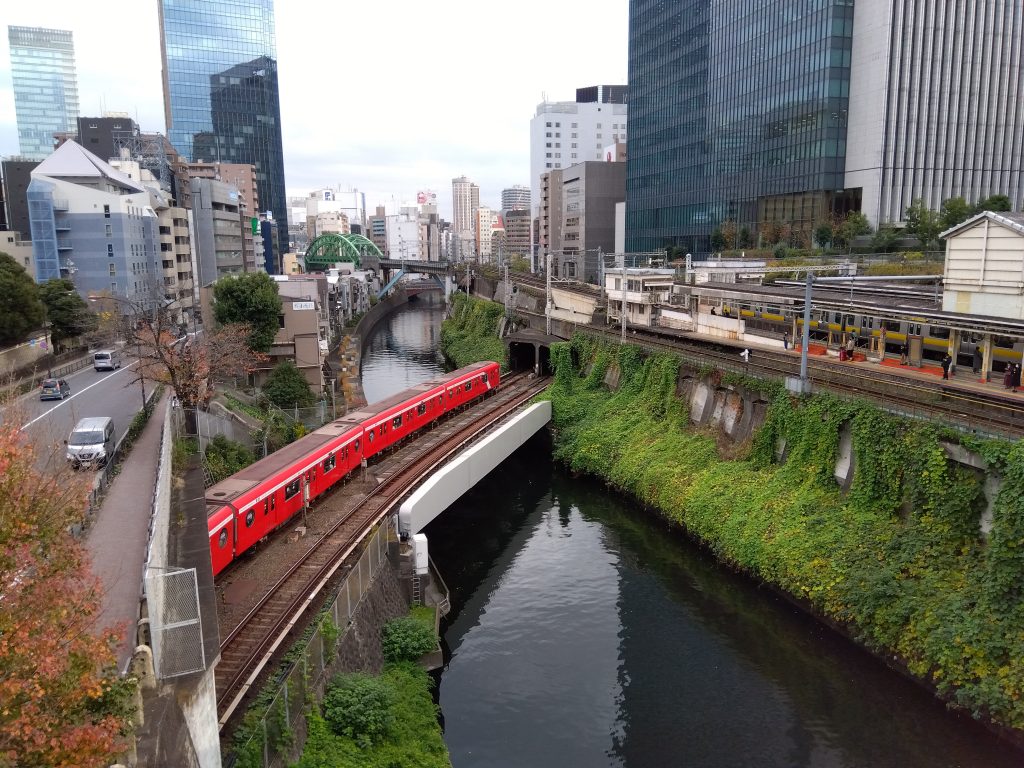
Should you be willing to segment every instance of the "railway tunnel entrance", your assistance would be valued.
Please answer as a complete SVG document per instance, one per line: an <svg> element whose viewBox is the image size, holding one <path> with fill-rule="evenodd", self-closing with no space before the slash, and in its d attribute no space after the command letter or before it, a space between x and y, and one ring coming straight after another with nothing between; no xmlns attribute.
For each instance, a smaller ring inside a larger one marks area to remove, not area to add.
<svg viewBox="0 0 1024 768"><path fill-rule="evenodd" d="M553 373L550 362L550 348L551 344L564 341L562 338L550 335L534 329L523 329L507 336L503 340L508 351L509 366L512 372L527 371L532 371L539 375L549 375Z"/></svg>

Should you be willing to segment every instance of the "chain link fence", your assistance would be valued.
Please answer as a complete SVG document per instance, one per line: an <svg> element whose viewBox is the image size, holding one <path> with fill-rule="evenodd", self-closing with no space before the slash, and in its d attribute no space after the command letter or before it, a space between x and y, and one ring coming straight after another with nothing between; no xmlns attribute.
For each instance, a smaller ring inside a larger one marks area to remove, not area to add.
<svg viewBox="0 0 1024 768"><path fill-rule="evenodd" d="M397 540L394 517L390 516L368 537L362 554L339 588L334 600L323 615L295 662L281 676L275 692L251 728L251 732L224 765L239 768L282 768L293 761L294 733L304 717L304 708L311 695L320 700L330 676L336 673L334 667L337 645L348 630L352 618L381 568L387 564L388 544Z"/></svg>
<svg viewBox="0 0 1024 768"><path fill-rule="evenodd" d="M152 648L156 674L161 680L202 671L206 666L199 603L196 568L158 571L151 569L146 578L146 590Z"/></svg>

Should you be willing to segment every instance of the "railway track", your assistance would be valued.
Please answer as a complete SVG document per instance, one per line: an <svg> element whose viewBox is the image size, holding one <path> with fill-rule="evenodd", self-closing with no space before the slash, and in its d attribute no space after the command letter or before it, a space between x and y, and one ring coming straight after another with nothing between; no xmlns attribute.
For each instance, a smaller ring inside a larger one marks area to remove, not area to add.
<svg viewBox="0 0 1024 768"><path fill-rule="evenodd" d="M939 382L933 383L921 381L899 374L859 367L853 368L848 364L809 357L808 375L811 382L852 397L871 398L883 409L906 415L931 418L963 431L978 432L1017 439L1024 436L1024 411L1019 402L996 393L978 392ZM705 362L713 362L721 369L737 373L752 373L780 379L799 376L800 357L788 352L778 352L759 348L752 350L751 362L743 365L737 353L745 346L710 342L690 341L684 337L668 339L636 329L636 334L630 334L629 343L685 356L689 353ZM581 330L606 338L619 339L620 330L581 326Z"/></svg>
<svg viewBox="0 0 1024 768"><path fill-rule="evenodd" d="M344 572L344 562L357 551L366 533L379 523L417 484L464 446L478 438L490 427L507 416L545 388L549 381L520 374L506 378L496 394L454 417L453 422L466 421L386 477L373 493L360 500L325 531L305 554L297 560L228 634L221 644L219 661L215 671L220 728L224 727L294 630L303 627L308 609L323 597L324 589L332 579ZM417 444L427 442L428 434L407 444L406 449L414 449ZM346 486L342 486L321 503L328 504Z"/></svg>

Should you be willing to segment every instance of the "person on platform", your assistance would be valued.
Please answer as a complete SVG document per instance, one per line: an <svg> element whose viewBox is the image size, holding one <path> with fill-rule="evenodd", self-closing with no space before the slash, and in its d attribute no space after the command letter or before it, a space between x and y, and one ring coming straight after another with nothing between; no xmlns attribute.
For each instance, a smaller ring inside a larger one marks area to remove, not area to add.
<svg viewBox="0 0 1024 768"><path fill-rule="evenodd" d="M883 325L879 332L879 345L878 349L880 358L884 360L886 352L886 342L887 330Z"/></svg>
<svg viewBox="0 0 1024 768"><path fill-rule="evenodd" d="M949 379L950 370L952 363L952 358L947 350L947 352L942 359L941 364L943 373L942 378L945 379Z"/></svg>
<svg viewBox="0 0 1024 768"><path fill-rule="evenodd" d="M975 347L972 358L972 369L974 374L979 374L983 363L983 354L979 343Z"/></svg>
<svg viewBox="0 0 1024 768"><path fill-rule="evenodd" d="M1022 369L1021 364L1014 364L1013 366L1014 370L1013 379L1011 390L1016 393L1017 388L1021 386L1021 381Z"/></svg>
<svg viewBox="0 0 1024 768"><path fill-rule="evenodd" d="M1008 363L1004 371L1003 380L1004 389L1009 389L1013 386L1014 376L1014 367L1012 363Z"/></svg>
<svg viewBox="0 0 1024 768"><path fill-rule="evenodd" d="M848 361L853 361L856 342L854 337L852 333L848 337L846 345L846 350L847 352L846 357Z"/></svg>
<svg viewBox="0 0 1024 768"><path fill-rule="evenodd" d="M787 330L783 335L783 338L784 350L788 350L789 346L789 334Z"/></svg>
<svg viewBox="0 0 1024 768"><path fill-rule="evenodd" d="M908 356L909 352L908 347L908 342L904 341L901 346L900 351L900 365L908 365Z"/></svg>

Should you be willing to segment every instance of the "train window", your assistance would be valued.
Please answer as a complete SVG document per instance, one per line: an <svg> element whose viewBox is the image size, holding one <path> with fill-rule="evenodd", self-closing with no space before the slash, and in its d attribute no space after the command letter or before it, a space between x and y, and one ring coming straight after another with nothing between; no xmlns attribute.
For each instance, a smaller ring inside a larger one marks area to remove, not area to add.
<svg viewBox="0 0 1024 768"><path fill-rule="evenodd" d="M486 374L480 375L480 379L481 383L486 385L487 381L487 377Z"/></svg>
<svg viewBox="0 0 1024 768"><path fill-rule="evenodd" d="M335 468L336 464L336 459L335 454L331 453L324 461L323 464L323 468L325 473L329 472Z"/></svg>
<svg viewBox="0 0 1024 768"><path fill-rule="evenodd" d="M300 489L301 484L299 478L295 478L285 486L285 500L288 500L298 494Z"/></svg>
<svg viewBox="0 0 1024 768"><path fill-rule="evenodd" d="M374 439L374 433L372 430L367 433L368 439L369 442L372 443Z"/></svg>
<svg viewBox="0 0 1024 768"><path fill-rule="evenodd" d="M1014 341L1010 337L1002 336L992 336L992 343L993 347L998 347L1008 349L1012 349L1014 345Z"/></svg>
<svg viewBox="0 0 1024 768"><path fill-rule="evenodd" d="M265 499L264 502L264 513L265 515L269 514L270 508L269 503L269 499Z"/></svg>
<svg viewBox="0 0 1024 768"><path fill-rule="evenodd" d="M443 395L439 395L438 398L438 404L439 406L443 406Z"/></svg>
<svg viewBox="0 0 1024 768"><path fill-rule="evenodd" d="M270 497L270 507L273 511L276 507L276 491L275 494Z"/></svg>
<svg viewBox="0 0 1024 768"><path fill-rule="evenodd" d="M392 425L395 430L401 428L402 423L402 419L401 415L400 415L392 419Z"/></svg>
<svg viewBox="0 0 1024 768"><path fill-rule="evenodd" d="M473 382L469 381L464 384L464 390L468 392L471 391L472 387L472 383Z"/></svg>
<svg viewBox="0 0 1024 768"><path fill-rule="evenodd" d="M940 339L949 339L950 335L950 330L951 329L937 326L929 326L928 336Z"/></svg>
<svg viewBox="0 0 1024 768"><path fill-rule="evenodd" d="M228 541L228 536L227 527L221 529L218 539L218 544L219 548L224 548Z"/></svg>
<svg viewBox="0 0 1024 768"><path fill-rule="evenodd" d="M420 403L417 407L417 414L421 416L425 414L426 410L426 404L424 403Z"/></svg>
<svg viewBox="0 0 1024 768"><path fill-rule="evenodd" d="M360 449L360 442L357 438L357 440L355 440L353 445L354 449L357 453Z"/></svg>
<svg viewBox="0 0 1024 768"><path fill-rule="evenodd" d="M888 331L900 332L901 325L899 321L891 320L885 320L881 323L886 329Z"/></svg>
<svg viewBox="0 0 1024 768"><path fill-rule="evenodd" d="M255 513L253 508L249 508L245 516L245 523L247 528L252 526L255 518Z"/></svg>

